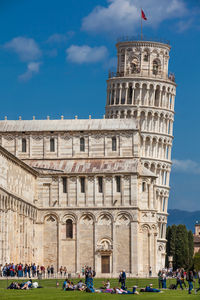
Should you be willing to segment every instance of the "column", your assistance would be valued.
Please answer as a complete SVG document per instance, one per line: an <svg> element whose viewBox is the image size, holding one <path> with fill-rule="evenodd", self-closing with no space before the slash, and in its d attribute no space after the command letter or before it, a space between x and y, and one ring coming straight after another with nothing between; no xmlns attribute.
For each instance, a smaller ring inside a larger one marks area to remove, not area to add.
<svg viewBox="0 0 200 300"><path fill-rule="evenodd" d="M117 274L117 270L116 255L116 226L114 220L112 223L112 237L113 245L112 260L112 272L115 277Z"/></svg>
<svg viewBox="0 0 200 300"><path fill-rule="evenodd" d="M60 157L60 134L58 134L57 137L57 157Z"/></svg>
<svg viewBox="0 0 200 300"><path fill-rule="evenodd" d="M126 84L125 91L125 105L127 105L128 95L128 84Z"/></svg>
<svg viewBox="0 0 200 300"><path fill-rule="evenodd" d="M132 97L131 102L132 106L134 103L134 98L135 92L134 85L134 81L132 84Z"/></svg>
<svg viewBox="0 0 200 300"><path fill-rule="evenodd" d="M147 131L148 131L148 127L147 118L147 114L145 112L145 117L144 130Z"/></svg>
<svg viewBox="0 0 200 300"><path fill-rule="evenodd" d="M124 176L119 177L121 178L121 205L124 206Z"/></svg>
<svg viewBox="0 0 200 300"><path fill-rule="evenodd" d="M75 257L76 263L76 272L80 272L80 256L79 249L80 251L79 241L80 237L79 236L79 224L77 220L76 227L76 259Z"/></svg>
<svg viewBox="0 0 200 300"><path fill-rule="evenodd" d="M109 98L110 90L108 86L107 91L107 98L106 105L109 105Z"/></svg>
<svg viewBox="0 0 200 300"><path fill-rule="evenodd" d="M130 228L131 232L130 234L131 244L130 242L131 250L131 272L134 276L138 276L139 268L140 259L139 255L141 254L141 258L142 260L142 255L141 251L138 251L139 247L139 227L138 222L132 222L130 223L131 229Z"/></svg>
<svg viewBox="0 0 200 300"><path fill-rule="evenodd" d="M151 101L151 106L155 106L155 97L156 89L154 85L153 87L153 93Z"/></svg>
<svg viewBox="0 0 200 300"><path fill-rule="evenodd" d="M148 84L146 91L146 93L144 99L144 105L147 106L148 106L148 102L150 97L150 91L149 86Z"/></svg>
<svg viewBox="0 0 200 300"><path fill-rule="evenodd" d="M76 206L78 206L78 189L79 177L78 176L74 178L77 178L75 179L76 183Z"/></svg>
<svg viewBox="0 0 200 300"><path fill-rule="evenodd" d="M105 206L106 200L106 176L103 176L103 206Z"/></svg>
<svg viewBox="0 0 200 300"><path fill-rule="evenodd" d="M98 177L94 176L93 185L93 205L96 206L96 184L98 181L97 182L97 178Z"/></svg>
<svg viewBox="0 0 200 300"><path fill-rule="evenodd" d="M121 104L121 100L122 92L122 84L120 82L119 95L119 106Z"/></svg>
<svg viewBox="0 0 200 300"><path fill-rule="evenodd" d="M114 89L114 105L116 105L116 89L117 89L115 84Z"/></svg>
<svg viewBox="0 0 200 300"><path fill-rule="evenodd" d="M139 90L139 98L138 105L141 105L142 91L142 87L140 87Z"/></svg>
<svg viewBox="0 0 200 300"><path fill-rule="evenodd" d="M98 254L96 253L97 237L97 230L96 221L94 221L93 226L93 266L96 272L98 272L98 267L97 256Z"/></svg>

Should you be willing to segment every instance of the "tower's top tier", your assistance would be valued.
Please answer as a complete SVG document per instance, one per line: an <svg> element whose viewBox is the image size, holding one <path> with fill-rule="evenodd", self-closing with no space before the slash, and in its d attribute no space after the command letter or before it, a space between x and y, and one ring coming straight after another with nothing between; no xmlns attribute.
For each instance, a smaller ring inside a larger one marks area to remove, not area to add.
<svg viewBox="0 0 200 300"><path fill-rule="evenodd" d="M168 67L170 46L166 41L166 43L155 41L144 41L142 40L138 41L134 41L127 39L125 41L123 40L118 41L116 45L118 58L117 70L116 74L112 73L110 77L146 77L150 77L160 79L168 80ZM171 79L173 82L173 78L169 78Z"/></svg>

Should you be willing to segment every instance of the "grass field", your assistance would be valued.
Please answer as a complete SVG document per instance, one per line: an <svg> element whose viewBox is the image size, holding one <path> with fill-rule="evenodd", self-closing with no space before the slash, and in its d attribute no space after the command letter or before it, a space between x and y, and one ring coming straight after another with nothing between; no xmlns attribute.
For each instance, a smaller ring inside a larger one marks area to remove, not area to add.
<svg viewBox="0 0 200 300"><path fill-rule="evenodd" d="M200 291L196 296L193 289L192 295L188 295L188 291L186 290L183 291L179 290L164 290L162 294L150 293L140 293L140 295L122 295L100 294L92 294L84 292L66 292L61 290L63 280L58 280L60 286L56 288L56 280L52 279L53 280L40 280L39 283L43 288L39 289L27 290L6 290L7 284L11 284L11 280L0 280L0 299L3 300L14 300L28 299L41 300L45 299L52 300L64 299L85 300L89 299L98 300L107 299L111 300L117 299L121 300L125 297L137 299L148 299L146 300L160 299L167 300L165 299L174 300L183 300L192 298L193 299L200 299ZM139 288L144 287L152 282L154 287L158 287L157 279L127 279L127 287L131 289L132 285L137 285ZM94 279L94 286L97 288L101 286L104 279ZM111 287L118 286L118 279L111 279ZM168 286L175 281L172 280L168 280ZM72 281L77 282L77 280L75 279Z"/></svg>

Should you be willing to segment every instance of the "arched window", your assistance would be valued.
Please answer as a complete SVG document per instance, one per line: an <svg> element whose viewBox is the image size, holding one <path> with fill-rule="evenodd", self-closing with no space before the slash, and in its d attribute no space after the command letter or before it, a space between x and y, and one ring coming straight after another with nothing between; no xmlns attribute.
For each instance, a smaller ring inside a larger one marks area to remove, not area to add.
<svg viewBox="0 0 200 300"><path fill-rule="evenodd" d="M26 139L24 138L22 138L22 152L26 152L27 150L27 146Z"/></svg>
<svg viewBox="0 0 200 300"><path fill-rule="evenodd" d="M69 220L66 220L66 238L71 238L72 240L73 236L73 224L71 219L67 219Z"/></svg>
<svg viewBox="0 0 200 300"><path fill-rule="evenodd" d="M80 139L80 151L83 152L85 151L85 140L82 136Z"/></svg>
<svg viewBox="0 0 200 300"><path fill-rule="evenodd" d="M112 151L116 151L117 149L117 144L116 137L112 137Z"/></svg>
<svg viewBox="0 0 200 300"><path fill-rule="evenodd" d="M54 138L50 138L50 152L55 152L55 139Z"/></svg>
<svg viewBox="0 0 200 300"><path fill-rule="evenodd" d="M149 54L147 50L145 51L144 52L143 60L146 62L148 62L149 58L148 60L149 56Z"/></svg>
<svg viewBox="0 0 200 300"><path fill-rule="evenodd" d="M160 61L157 59L156 58L153 62L153 73L154 75L158 75L160 72Z"/></svg>
<svg viewBox="0 0 200 300"><path fill-rule="evenodd" d="M142 192L145 192L146 190L146 183L144 182L142 182Z"/></svg>

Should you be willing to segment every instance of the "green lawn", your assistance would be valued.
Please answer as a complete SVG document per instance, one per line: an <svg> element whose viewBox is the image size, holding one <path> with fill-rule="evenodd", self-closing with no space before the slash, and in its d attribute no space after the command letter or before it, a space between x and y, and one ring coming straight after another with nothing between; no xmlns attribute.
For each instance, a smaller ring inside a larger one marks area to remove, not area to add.
<svg viewBox="0 0 200 300"><path fill-rule="evenodd" d="M92 294L84 292L65 292L61 290L63 280L59 280L59 287L56 288L56 280L43 280L39 281L39 284L44 287L42 289L24 290L6 290L7 284L7 280L0 280L0 300L9 300L13 299L19 300L23 299L38 300L46 299L50 300L67 299L73 299L77 300L79 299L84 300L91 299L95 300L108 299L124 299L124 297L133 297L137 299L145 299L149 300L158 299L180 300L189 299L192 297L192 299L200 299L200 292L198 292L198 295L195 295L193 290L193 295L188 295L188 291L184 290L185 291L176 290L178 291L171 290L167 290L160 294L152 293L142 293L139 295L121 295L99 294ZM153 283L154 287L157 287L157 279L127 279L127 287L130 288L134 285L136 285L140 288L150 283ZM95 287L97 288L101 286L103 279L95 279L94 282ZM118 286L118 279L111 279L111 286ZM172 280L168 280L168 286L175 281ZM76 278L73 282L77 282ZM12 281L8 280L8 284Z"/></svg>

